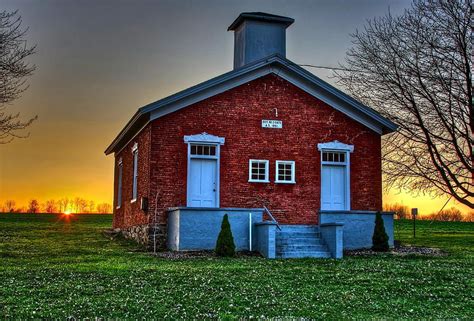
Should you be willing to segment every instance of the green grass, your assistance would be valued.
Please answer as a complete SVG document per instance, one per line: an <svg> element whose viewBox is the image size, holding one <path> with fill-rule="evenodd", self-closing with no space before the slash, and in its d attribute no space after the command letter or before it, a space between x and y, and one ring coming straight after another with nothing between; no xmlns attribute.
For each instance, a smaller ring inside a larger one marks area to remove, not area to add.
<svg viewBox="0 0 474 321"><path fill-rule="evenodd" d="M451 254L443 257L423 257L419 256L397 257L386 255L371 257L348 257L341 260L324 259L314 260L268 260L256 257L229 259L208 258L172 260L160 259L135 250L136 246L128 242L110 240L102 236L100 231L111 226L111 215L82 215L68 223L53 215L24 215L0 214L0 318L65 318L71 316L78 318L179 318L300 317L324 319L355 318L447 318L474 319L474 275L473 271L474 223L440 223L418 222L417 240L412 239L410 221L396 221L396 237L406 243L439 247Z"/></svg>

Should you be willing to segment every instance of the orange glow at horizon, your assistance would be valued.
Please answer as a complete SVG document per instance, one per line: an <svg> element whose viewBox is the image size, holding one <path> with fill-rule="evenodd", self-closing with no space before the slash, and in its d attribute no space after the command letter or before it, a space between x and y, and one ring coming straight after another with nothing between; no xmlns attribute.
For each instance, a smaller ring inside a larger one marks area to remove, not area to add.
<svg viewBox="0 0 474 321"><path fill-rule="evenodd" d="M448 197L443 197L433 198L429 196L415 196L405 191L400 192L393 190L388 193L384 193L383 198L384 204L393 204L397 203L411 208L415 207L419 209L419 215L421 216L430 214L434 212L438 212L447 201ZM7 200L16 200L16 208L25 207L27 206L29 200L33 198L27 194L18 192L19 193L8 193L5 198L3 194L0 197L0 205L4 203ZM96 190L96 194L110 194L109 199L112 199L113 178L111 177L108 183L103 187L98 186ZM55 199L54 195L63 195L60 191L55 190L53 185L51 186L49 191L45 191L44 198L37 198L42 205L47 199ZM451 200L446 204L445 209L453 207L457 208L464 214L465 214L473 210L453 200ZM67 216L74 214L73 205L70 204L63 214ZM107 201L96 200L96 204L103 202L112 203L111 201ZM89 187L87 192L94 194L94 190ZM56 197L56 200L60 199L62 197ZM72 200L75 197L68 197ZM106 190L100 190L105 187Z"/></svg>

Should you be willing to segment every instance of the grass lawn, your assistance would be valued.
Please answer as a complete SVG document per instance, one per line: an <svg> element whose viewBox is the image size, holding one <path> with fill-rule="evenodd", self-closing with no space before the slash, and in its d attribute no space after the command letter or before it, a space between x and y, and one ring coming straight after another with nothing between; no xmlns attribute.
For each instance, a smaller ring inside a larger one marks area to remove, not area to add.
<svg viewBox="0 0 474 321"><path fill-rule="evenodd" d="M111 215L81 215L67 222L54 215L34 215L0 214L0 318L63 318L71 316L77 318L157 318L161 317L180 318L299 317L324 319L355 318L411 318L474 319L474 223L418 222L417 240L412 239L411 221L397 221L395 237L406 244L440 247L450 254L442 257L410 256L398 257L387 255L368 257L348 257L341 260L323 259L271 260L255 257L232 259L209 258L172 260L160 259L135 250L136 246L124 241L112 241L102 236L100 231L111 226Z"/></svg>

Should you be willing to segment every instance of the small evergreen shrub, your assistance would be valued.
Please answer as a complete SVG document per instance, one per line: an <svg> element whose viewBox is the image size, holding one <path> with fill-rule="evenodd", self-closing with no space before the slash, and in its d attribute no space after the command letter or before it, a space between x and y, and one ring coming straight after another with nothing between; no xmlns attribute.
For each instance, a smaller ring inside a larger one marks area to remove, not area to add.
<svg viewBox="0 0 474 321"><path fill-rule="evenodd" d="M230 224L228 218L228 214L225 214L221 226L221 230L218 236L215 251L217 256L226 257L233 257L235 254L235 245L232 233Z"/></svg>
<svg viewBox="0 0 474 321"><path fill-rule="evenodd" d="M389 246L388 242L389 238L385 230L384 223L380 212L376 212L375 223L374 231L373 235L372 240L373 243L372 250L377 251L387 251L389 250Z"/></svg>

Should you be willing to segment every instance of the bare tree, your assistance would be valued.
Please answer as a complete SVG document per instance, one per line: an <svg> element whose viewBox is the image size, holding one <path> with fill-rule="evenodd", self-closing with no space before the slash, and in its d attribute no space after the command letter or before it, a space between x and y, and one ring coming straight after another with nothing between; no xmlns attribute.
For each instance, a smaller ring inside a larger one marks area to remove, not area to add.
<svg viewBox="0 0 474 321"><path fill-rule="evenodd" d="M393 204L386 204L383 206L383 210L386 211L391 212L395 212L397 219L407 219L411 218L411 215L410 210L407 206L397 203Z"/></svg>
<svg viewBox="0 0 474 321"><path fill-rule="evenodd" d="M97 213L104 214L113 212L112 211L112 206L108 203L101 203L97 205Z"/></svg>
<svg viewBox="0 0 474 321"><path fill-rule="evenodd" d="M96 205L95 207L95 202L93 200L89 200L87 203L87 205L86 212L91 213L93 213L95 209Z"/></svg>
<svg viewBox="0 0 474 321"><path fill-rule="evenodd" d="M464 220L464 218L460 210L453 207L452 208L443 210L435 213L432 213L426 216L425 216L421 218L427 220L446 221L455 222L459 222Z"/></svg>
<svg viewBox="0 0 474 321"><path fill-rule="evenodd" d="M27 89L26 78L31 76L36 67L28 63L27 58L35 53L36 46L27 47L25 36L28 29L21 28L22 20L17 11L9 12L3 10L0 14L0 143L7 143L11 141L15 138L27 136L21 134L21 131L30 125L37 117L24 121L20 119L19 113L15 114L9 114L6 110L10 103L20 97L23 92Z"/></svg>
<svg viewBox="0 0 474 321"><path fill-rule="evenodd" d="M70 200L67 198L63 198L58 201L59 208L59 212L62 213L63 213L68 210L68 208L70 204Z"/></svg>
<svg viewBox="0 0 474 321"><path fill-rule="evenodd" d="M471 211L465 215L463 221L468 222L474 222L474 211Z"/></svg>
<svg viewBox="0 0 474 321"><path fill-rule="evenodd" d="M84 199L79 197L76 197L72 203L73 203L74 207L74 212L77 213L82 213L86 212L88 203L87 200Z"/></svg>
<svg viewBox="0 0 474 321"><path fill-rule="evenodd" d="M29 201L28 206L27 212L30 213L39 213L39 210L40 208L38 200L34 199L33 199Z"/></svg>
<svg viewBox="0 0 474 321"><path fill-rule="evenodd" d="M58 208L56 204L58 203L54 200L47 200L44 206L44 211L47 213L57 213L57 210Z"/></svg>
<svg viewBox="0 0 474 321"><path fill-rule="evenodd" d="M400 16L394 17L389 12L386 16L368 21L364 29L353 34L353 47L347 53L346 61L341 67L345 70L336 72L336 77L356 98L377 110L400 126L400 130L384 139L384 172L388 188L394 187L433 195L449 195L461 203L474 208L474 158L473 154L474 140L474 120L471 71L473 30L471 24L471 10L469 0L415 0L411 7Z"/></svg>
<svg viewBox="0 0 474 321"><path fill-rule="evenodd" d="M5 212L11 213L15 212L15 210L16 202L13 200L7 200L5 203Z"/></svg>

